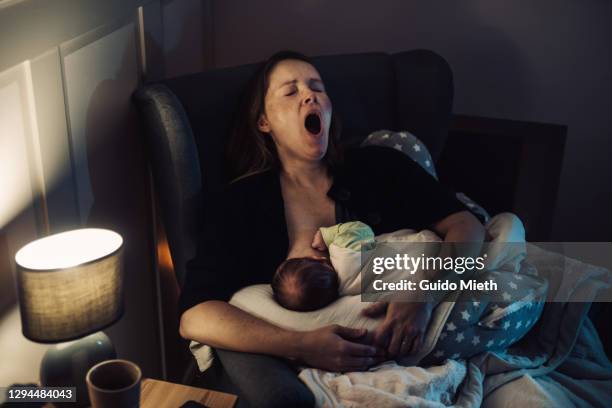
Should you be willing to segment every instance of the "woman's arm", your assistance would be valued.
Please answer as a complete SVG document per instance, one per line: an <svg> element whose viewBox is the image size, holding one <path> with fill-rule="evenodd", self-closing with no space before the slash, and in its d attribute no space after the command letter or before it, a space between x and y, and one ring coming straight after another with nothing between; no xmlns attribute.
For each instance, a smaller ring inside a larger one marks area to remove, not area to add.
<svg viewBox="0 0 612 408"><path fill-rule="evenodd" d="M236 351L265 354L292 359L311 366L332 371L360 371L380 362L383 353L372 346L358 343L367 334L365 329L351 329L336 325L328 326L320 329L304 332L284 329L269 323L225 302L212 300L201 303L189 309L182 314L180 324L180 334L183 338L203 343L214 347Z"/></svg>
<svg viewBox="0 0 612 408"><path fill-rule="evenodd" d="M210 300L199 304L185 311L181 316L179 332L182 337L215 347L223 348L229 350L268 354L295 359L299 356L296 332L282 329L255 317L223 301Z"/></svg>
<svg viewBox="0 0 612 408"><path fill-rule="evenodd" d="M387 350L389 357L396 358L408 354L416 354L422 346L425 334L433 308L445 297L441 296L434 302L378 302L363 311L372 318L384 314L385 320L374 330L374 344ZM443 257L450 256L475 257L479 255L485 235L485 230L481 223L469 211L462 211L450 215L433 225L434 231L444 238L445 245L438 256ZM442 279L445 277L438 274L434 279ZM451 270L446 276L456 273ZM463 274L463 280L470 276ZM450 243L459 243L459 245L450 245Z"/></svg>
<svg viewBox="0 0 612 408"><path fill-rule="evenodd" d="M432 226L434 231L444 239L444 243L462 243L458 245L447 246L456 248L457 252L453 256L472 257L477 257L480 253L485 236L485 229L475 216L468 211L462 211L450 215L446 217Z"/></svg>

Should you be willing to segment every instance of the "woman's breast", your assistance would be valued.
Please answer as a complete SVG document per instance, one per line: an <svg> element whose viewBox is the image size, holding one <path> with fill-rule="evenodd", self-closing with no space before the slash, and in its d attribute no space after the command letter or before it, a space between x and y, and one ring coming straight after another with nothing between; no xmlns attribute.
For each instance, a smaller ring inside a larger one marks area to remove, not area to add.
<svg viewBox="0 0 612 408"><path fill-rule="evenodd" d="M335 225L335 203L331 200L327 198L314 202L311 200L285 200L285 213L289 242L288 258L302 257L312 255L325 256L326 254L316 250L311 247L312 242L315 234L320 227Z"/></svg>

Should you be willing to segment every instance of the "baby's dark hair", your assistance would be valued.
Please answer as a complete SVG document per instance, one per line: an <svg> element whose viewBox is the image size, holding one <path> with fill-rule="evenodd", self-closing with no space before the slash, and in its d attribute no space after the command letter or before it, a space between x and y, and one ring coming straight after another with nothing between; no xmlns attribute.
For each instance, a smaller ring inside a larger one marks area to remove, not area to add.
<svg viewBox="0 0 612 408"><path fill-rule="evenodd" d="M287 259L277 269L271 284L275 300L282 306L288 309L298 311L310 311L322 308L338 298L339 283L337 274L329 262L312 258L305 257Z"/></svg>

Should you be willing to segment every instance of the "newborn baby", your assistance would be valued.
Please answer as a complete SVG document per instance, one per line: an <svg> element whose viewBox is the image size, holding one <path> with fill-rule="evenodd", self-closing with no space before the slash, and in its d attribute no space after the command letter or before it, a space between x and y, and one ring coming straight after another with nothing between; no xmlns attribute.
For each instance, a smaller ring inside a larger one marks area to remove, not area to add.
<svg viewBox="0 0 612 408"><path fill-rule="evenodd" d="M430 246L422 243L442 241L432 231L424 230L418 233L412 230L405 229L375 237L373 230L367 225L358 221L353 221L319 229L313 238L312 247L320 251L329 250L331 261L326 258L317 256L287 259L278 267L271 284L275 300L282 306L288 309L298 311L310 311L319 309L333 302L341 295L357 295L362 293L361 280L362 252L374 249L377 242L398 242L418 244L410 247L413 252L421 254L435 250L435 246ZM521 221L514 214L502 213L492 218L487 225L487 241L494 239L487 247L489 256L485 262L486 269L503 270L514 273L518 272L520 261L525 257L524 229ZM392 270L385 273L388 281L398 280L405 277L403 270Z"/></svg>
<svg viewBox="0 0 612 408"><path fill-rule="evenodd" d="M359 273L343 274L339 275L327 258L313 256L309 257L287 259L278 267L271 284L275 300L285 308L297 311L310 311L319 309L336 300L340 295L353 294L359 294L347 289ZM345 248L359 256L361 250L373 249L375 243L374 234L371 228L362 222L355 221L322 228L316 233L312 244L313 248L323 251L333 244L340 248Z"/></svg>
<svg viewBox="0 0 612 408"><path fill-rule="evenodd" d="M432 343L434 347L424 360L429 364L439 364L446 358L457 359L466 358L485 351L505 349L523 337L537 321L542 311L547 285L538 278L527 275L517 275L519 267L525 256L524 228L519 218L512 214L504 213L492 218L486 227L491 243L487 245L487 252L491 255L485 263L486 275L480 279L494 278L506 295L511 294L515 297L506 301L477 301L470 292L462 293L463 298L451 310ZM359 295L361 291L362 250L369 250L378 242L409 242L414 243L439 242L440 238L432 232L425 230L419 233L409 230L402 230L375 237L370 227L360 222L350 222L326 228L321 228L314 237L312 246L319 250L329 249L331 261L323 257L309 257L288 259L279 266L272 282L273 296L280 305L293 311L312 311L322 308L336 300L341 295ZM531 300L526 301L528 292L538 292L535 296L529 295ZM390 273L406 273L401 271L390 271ZM418 251L427 249L420 245Z"/></svg>
<svg viewBox="0 0 612 408"><path fill-rule="evenodd" d="M339 297L339 282L338 275L326 257L308 257L287 259L278 267L271 284L274 298L279 304L287 309L297 311L311 311L319 309L331 303Z"/></svg>

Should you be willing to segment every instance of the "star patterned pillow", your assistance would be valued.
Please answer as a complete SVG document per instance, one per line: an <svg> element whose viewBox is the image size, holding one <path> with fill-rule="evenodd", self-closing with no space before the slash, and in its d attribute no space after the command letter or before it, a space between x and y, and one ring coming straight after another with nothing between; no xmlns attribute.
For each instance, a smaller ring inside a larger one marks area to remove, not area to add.
<svg viewBox="0 0 612 408"><path fill-rule="evenodd" d="M537 322L544 309L548 285L546 281L535 276L496 271L488 271L476 278L481 282L494 281L499 287L494 299L486 300L479 291L462 291L439 336L435 349L427 358L429 364L438 364L446 359L464 359L483 352L505 350L525 336Z"/></svg>
<svg viewBox="0 0 612 408"><path fill-rule="evenodd" d="M414 135L406 131L395 132L387 130L380 130L372 133L362 142L361 146L373 145L391 147L404 153L416 162L428 172L434 178L438 179L432 158L426 146Z"/></svg>
<svg viewBox="0 0 612 408"><path fill-rule="evenodd" d="M402 131L396 132L388 130L380 130L372 133L362 142L361 146L375 145L393 148L402 152L416 162L432 176L437 180L438 179L432 157L424 143L414 135L407 131ZM456 193L457 199L469 208L474 213L480 216L485 224L491 219L489 213L483 208L463 193Z"/></svg>

